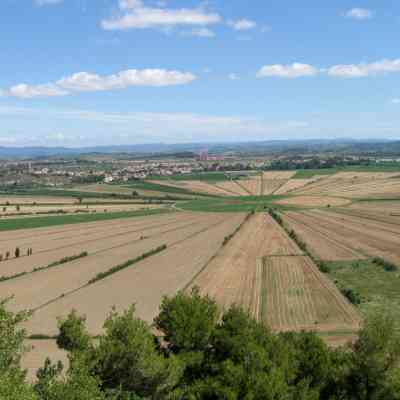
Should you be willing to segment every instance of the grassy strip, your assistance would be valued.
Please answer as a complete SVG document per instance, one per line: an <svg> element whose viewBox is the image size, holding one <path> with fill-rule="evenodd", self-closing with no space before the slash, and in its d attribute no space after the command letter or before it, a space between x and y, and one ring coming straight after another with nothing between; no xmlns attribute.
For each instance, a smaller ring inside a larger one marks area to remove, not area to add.
<svg viewBox="0 0 400 400"><path fill-rule="evenodd" d="M27 271L19 273L14 275L8 276L4 276L0 277L0 282L2 282L17 278L23 276L37 272L49 269L69 262L88 256L88 254L86 251L77 255L69 256L65 257L46 266L34 268L32 271Z"/></svg>
<svg viewBox="0 0 400 400"><path fill-rule="evenodd" d="M400 329L400 299L399 282L400 276L398 272L389 272L384 269L379 267L370 259L366 260L350 261L337 261L327 262L330 270L329 276L335 283L339 287L349 288L360 297L360 302L357 306L363 315L367 315L372 312L379 312L385 309L389 309L395 318L397 328Z"/></svg>
<svg viewBox="0 0 400 400"><path fill-rule="evenodd" d="M272 207L282 209L298 209L298 207L275 204L276 201L287 197L289 196L237 196L235 197L228 197L209 199L201 199L181 203L180 208L191 211L212 212L247 212L267 210L267 209Z"/></svg>
<svg viewBox="0 0 400 400"><path fill-rule="evenodd" d="M102 221L125 218L139 217L142 216L162 214L170 212L172 211L168 209L155 209L151 210L143 210L135 211L117 212L95 213L74 214L40 217L33 217L9 219L0 221L0 231L6 231L24 229L28 229L64 225Z"/></svg>
<svg viewBox="0 0 400 400"><path fill-rule="evenodd" d="M234 232L229 235L225 236L224 240L223 241L222 246L226 246L229 242L241 229L245 223L249 220L252 215L254 215L255 211L254 210L250 212L246 215L246 216L242 222L234 231Z"/></svg>
<svg viewBox="0 0 400 400"><path fill-rule="evenodd" d="M111 275L129 267L145 259L163 251L167 249L167 245L163 244L165 245L160 246L145 253L133 259L128 260L125 262L111 268L107 271L99 273L92 279L88 282L88 286L89 285L106 278Z"/></svg>

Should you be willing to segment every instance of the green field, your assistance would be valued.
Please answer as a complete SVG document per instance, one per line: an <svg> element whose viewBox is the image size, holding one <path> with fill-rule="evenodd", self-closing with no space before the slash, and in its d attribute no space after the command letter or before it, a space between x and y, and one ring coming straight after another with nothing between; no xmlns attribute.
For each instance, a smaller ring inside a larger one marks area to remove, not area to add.
<svg viewBox="0 0 400 400"><path fill-rule="evenodd" d="M152 210L145 210L120 212L95 213L51 216L41 217L29 217L4 219L0 221L0 231L5 231L36 228L83 223L125 218L130 218L150 215L163 214L172 211L169 209L154 209Z"/></svg>
<svg viewBox="0 0 400 400"><path fill-rule="evenodd" d="M381 267L368 260L360 261L348 261L330 262L326 263L330 268L329 276L335 281L338 286L354 290L361 296L362 300L358 306L362 314L366 315L372 312L384 309L389 309L399 323L400 329L400 273L397 271L392 272L386 271Z"/></svg>
<svg viewBox="0 0 400 400"><path fill-rule="evenodd" d="M206 199L194 200L180 203L178 207L185 210L207 212L239 212L262 211L272 208L286 209L294 207L285 207L273 202L288 197L286 196L244 196L240 197L233 197Z"/></svg>

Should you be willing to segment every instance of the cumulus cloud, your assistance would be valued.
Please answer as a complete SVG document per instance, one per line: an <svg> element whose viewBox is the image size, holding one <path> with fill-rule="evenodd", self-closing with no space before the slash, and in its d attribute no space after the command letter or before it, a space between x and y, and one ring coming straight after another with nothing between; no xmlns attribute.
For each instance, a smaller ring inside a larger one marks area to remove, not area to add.
<svg viewBox="0 0 400 400"><path fill-rule="evenodd" d="M373 17L373 13L371 10L364 8L353 8L344 13L345 17L354 19L359 20L367 20L372 18Z"/></svg>
<svg viewBox="0 0 400 400"><path fill-rule="evenodd" d="M263 66L258 72L256 77L260 78L266 77L293 78L306 77L313 76L318 74L318 69L310 64L306 64L295 62L296 63L285 65L280 64L268 65Z"/></svg>
<svg viewBox="0 0 400 400"><path fill-rule="evenodd" d="M173 70L155 69L147 69L141 70L131 69L107 76L103 76L86 72L80 72L63 78L54 83L50 83L41 85L29 85L24 83L13 86L11 88L1 91L2 95L24 99L28 99L38 97L64 96L73 92L87 92L123 89L134 86L147 86L156 87L171 86L187 84L196 79L195 74Z"/></svg>
<svg viewBox="0 0 400 400"><path fill-rule="evenodd" d="M319 68L310 64L296 63L285 65L280 64L268 65L263 66L257 73L258 78L270 77L289 78L295 78L318 75L318 74L341 78L359 78L400 72L400 59L384 59L371 63L349 64L341 64L330 66L326 68Z"/></svg>
<svg viewBox="0 0 400 400"><path fill-rule="evenodd" d="M400 72L400 59L386 59L371 63L353 64L345 64L337 65L330 67L327 71L328 75L336 77L351 78L366 77L372 75Z"/></svg>
<svg viewBox="0 0 400 400"><path fill-rule="evenodd" d="M248 19L243 18L245 19L234 20L228 21L228 25L234 29L235 30L239 31L248 30L256 28L257 24L255 21Z"/></svg>
<svg viewBox="0 0 400 400"><path fill-rule="evenodd" d="M221 22L221 17L216 13L207 12L204 8L191 8L171 9L160 7L148 7L140 0L120 0L119 5L120 15L112 18L103 20L101 24L104 30L120 30L137 29L160 28L165 29L180 26L205 26Z"/></svg>

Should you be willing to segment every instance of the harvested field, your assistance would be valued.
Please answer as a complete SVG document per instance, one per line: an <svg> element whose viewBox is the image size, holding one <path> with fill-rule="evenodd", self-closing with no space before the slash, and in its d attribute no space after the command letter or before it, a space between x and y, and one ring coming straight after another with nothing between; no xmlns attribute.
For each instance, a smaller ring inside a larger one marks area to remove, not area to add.
<svg viewBox="0 0 400 400"><path fill-rule="evenodd" d="M342 295L333 283L323 274L317 268L309 257L272 257L264 259L262 275L263 279L264 307L263 320L270 325L272 329L280 331L297 330L313 330L323 332L332 332L345 330L354 331L359 328L360 318L356 310Z"/></svg>
<svg viewBox="0 0 400 400"><path fill-rule="evenodd" d="M227 246L225 246L211 262L192 283L191 286L199 286L202 293L207 294L216 299L222 308L228 308L233 304L239 304L257 315L260 294L255 282L258 264L263 257L269 255L298 255L303 253L287 236L280 226L268 215L259 213L249 219Z"/></svg>
<svg viewBox="0 0 400 400"><path fill-rule="evenodd" d="M276 203L289 206L312 207L310 208L317 207L326 207L330 206L335 207L347 205L351 203L351 201L347 199L335 197L319 196L296 196L276 201Z"/></svg>
<svg viewBox="0 0 400 400"><path fill-rule="evenodd" d="M379 256L398 264L400 263L400 225L392 224L339 213L315 210L299 213L290 212L286 214L298 223L302 224L319 234L337 243L364 255L372 257ZM310 249L318 254L318 249Z"/></svg>
<svg viewBox="0 0 400 400"><path fill-rule="evenodd" d="M241 180L238 181L238 184L244 188L247 193L246 195L260 195L262 190L262 183L261 178L262 177L258 176L251 179Z"/></svg>
<svg viewBox="0 0 400 400"><path fill-rule="evenodd" d="M135 185L130 185L127 183L126 185L104 184L98 184L82 185L74 187L72 190L81 192L82 193L86 192L91 193L97 193L107 195L113 194L120 195L131 196L133 192L136 192L138 196L147 197L151 197L160 198L164 197L169 194L168 192L155 190L139 187L135 187ZM188 197L180 193L179 195L174 193L174 197Z"/></svg>
<svg viewBox="0 0 400 400"><path fill-rule="evenodd" d="M343 243L339 242L334 239L330 235L319 232L309 225L307 225L296 220L295 213L286 213L281 214L284 222L290 229L294 230L300 239L306 243L308 249L312 252L314 256L322 260L330 261L347 260L356 260L365 258L365 255L347 246Z"/></svg>
<svg viewBox="0 0 400 400"><path fill-rule="evenodd" d="M296 173L296 171L268 171L263 173L263 179L266 180L273 180L277 179L282 180L288 180L293 177Z"/></svg>
<svg viewBox="0 0 400 400"><path fill-rule="evenodd" d="M0 283L0 290L5 297L16 296L9 302L8 307L12 310L34 309L60 296L82 287L98 274L107 270L114 266L139 256L163 244L170 245L185 239L195 233L208 227L212 221L219 221L222 217L197 216L193 219L178 217L175 222L171 222L165 226L159 226L149 229L142 225L142 229L134 229L132 233L128 231L122 235L100 239L86 244L89 249L85 250L82 246L79 251L88 251L88 256L59 266L34 273ZM73 251L69 248L70 254L79 254L76 244ZM30 261L30 256L25 259Z"/></svg>
<svg viewBox="0 0 400 400"><path fill-rule="evenodd" d="M71 205L25 205L19 206L19 212L15 207L9 206L0 207L0 216L6 217L9 216L14 218L19 215L23 216L28 213L30 214L61 213L94 212L112 212L129 211L160 208L165 206L161 204L138 204L125 202L127 203L115 204L110 203L106 204L99 204L77 205L79 204Z"/></svg>
<svg viewBox="0 0 400 400"><path fill-rule="evenodd" d="M225 236L233 232L243 219L245 215L237 213L220 215L212 214L203 215L204 222L196 224L192 222L188 227L182 228L179 239L176 230L172 235L174 240L168 242L168 233L158 239L158 244L169 243L169 247L163 252L144 260L130 268L119 272L93 284L59 298L35 311L33 318L26 325L30 333L38 333L53 335L57 333L57 327L56 316L68 314L71 309L75 309L79 312L87 315L89 331L93 334L101 333L103 322L114 304L119 311L124 309L136 302L137 315L150 323L157 313L163 295L171 295L184 288L193 277L209 260L219 248ZM121 257L121 247L107 266L108 268L118 263L117 256L121 259L127 259L137 254L134 250L135 244L126 246L126 253ZM74 285L78 287L83 280L80 275L85 273L82 268L75 268L76 274L71 278L71 267L69 280L75 281ZM17 299L13 302L14 307L23 307L23 303L33 302L40 303L35 299ZM86 263L84 269L90 268L92 273L99 270L97 261L89 268ZM48 270L52 272L45 278L54 277L55 270ZM56 292L48 286L46 291ZM51 297L46 294L46 298Z"/></svg>
<svg viewBox="0 0 400 400"><path fill-rule="evenodd" d="M267 195L276 194L276 193L282 186L286 184L287 180L283 179L271 179L273 180L267 179L263 179L263 195Z"/></svg>
<svg viewBox="0 0 400 400"><path fill-rule="evenodd" d="M290 193L293 191L307 186L318 180L320 178L312 178L310 179L291 179L288 181L277 190L273 193L277 195Z"/></svg>
<svg viewBox="0 0 400 400"><path fill-rule="evenodd" d="M75 204L79 201L74 197L42 196L24 196L4 195L0 195L0 205L5 206L9 203L10 205L14 205L35 204L33 203L40 204Z"/></svg>
<svg viewBox="0 0 400 400"><path fill-rule="evenodd" d="M337 289L316 267L308 257L304 256L296 244L289 239L283 229L269 216L258 214L250 219L239 232L218 254L190 285L200 287L201 293L214 297L222 308L227 308L233 304L240 304L259 320L263 321L277 331L310 329L319 331L332 332L345 329L350 330L357 329L359 322L358 314Z"/></svg>
<svg viewBox="0 0 400 400"><path fill-rule="evenodd" d="M244 196L248 195L248 194L245 189L236 183L236 181L223 181L213 184L218 188L224 190L229 193L233 196Z"/></svg>
<svg viewBox="0 0 400 400"><path fill-rule="evenodd" d="M206 182L200 181L167 181L169 180L157 181L155 179L154 183L184 189L195 192L220 196L232 196L232 193L224 189L222 189L212 184Z"/></svg>
<svg viewBox="0 0 400 400"><path fill-rule="evenodd" d="M68 363L69 365L67 354L66 352L58 348L55 340L27 340L25 345L32 349L31 351L25 354L22 359L22 368L27 369L27 379L30 383L36 381L36 373L39 368L42 368L45 362L46 358L50 358L50 360L54 363L61 361L64 367L64 371L68 369Z"/></svg>
<svg viewBox="0 0 400 400"><path fill-rule="evenodd" d="M399 197L400 191L400 179L395 177L400 175L396 174L387 174L385 178L381 177L382 174L359 173L356 177L339 177L342 175L338 174L320 180L306 187L293 191L299 194L338 196L350 198L395 198Z"/></svg>

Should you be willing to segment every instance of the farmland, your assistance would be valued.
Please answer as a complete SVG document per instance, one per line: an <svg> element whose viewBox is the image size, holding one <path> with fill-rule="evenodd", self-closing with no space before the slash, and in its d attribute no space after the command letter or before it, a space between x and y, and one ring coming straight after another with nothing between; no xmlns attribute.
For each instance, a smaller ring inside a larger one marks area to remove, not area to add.
<svg viewBox="0 0 400 400"><path fill-rule="evenodd" d="M65 316L73 309L86 316L90 335L101 335L104 320L114 305L119 312L136 303L136 315L151 324L164 295L172 295L183 289L187 294L195 287L216 300L222 311L234 304L240 305L256 319L275 331L308 330L315 331L329 343L342 344L355 336L367 311L390 302L397 305L397 272L388 273L371 261L377 257L400 266L400 180L398 173L389 171L340 171L327 175L322 174L298 177L295 171L268 171L264 173L241 175L232 180L232 175L217 174L196 180L194 175L179 179L155 177L149 180L116 185L97 184L76 187L71 197L43 195L29 198L15 195L3 198L5 210L0 220L0 287L4 297L12 297L8 305L12 311L33 310L33 317L24 325L30 335L48 337L43 343L34 342L36 351L25 361L31 372L40 358L37 351L47 351L55 357L63 357L51 340L57 333L57 317ZM51 212L62 207L63 215L22 215L28 211ZM351 304L348 292L359 293L363 301L359 304ZM146 201L145 196L173 196L167 201ZM89 197L77 200L75 193L88 193ZM22 216L10 216L5 213L16 212L17 204ZM132 198L132 190L140 193L139 199Z"/></svg>

